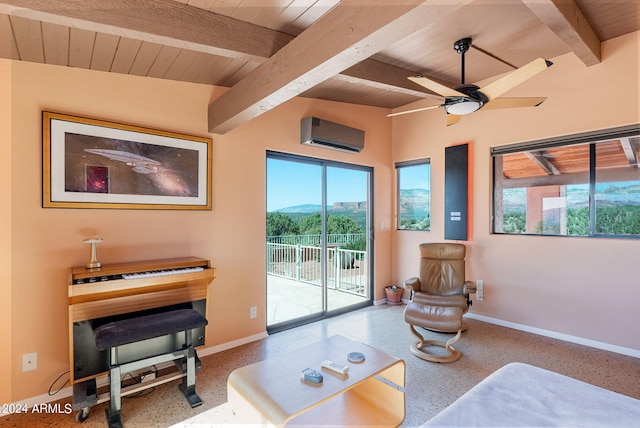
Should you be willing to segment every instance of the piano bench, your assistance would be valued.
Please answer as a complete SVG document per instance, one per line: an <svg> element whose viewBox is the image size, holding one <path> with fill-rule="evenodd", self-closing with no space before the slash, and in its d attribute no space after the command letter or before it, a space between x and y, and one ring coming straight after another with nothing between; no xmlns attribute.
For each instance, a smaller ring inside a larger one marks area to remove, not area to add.
<svg viewBox="0 0 640 428"><path fill-rule="evenodd" d="M192 408L203 403L195 391L196 354L191 338L193 329L206 326L208 322L206 318L194 309L181 309L171 311L110 322L95 329L94 334L95 347L100 351L109 350L110 409L106 411L110 428L122 427L121 416L121 375L157 364L178 359L186 360L186 375L180 387ZM175 333L184 332L184 343L182 349L174 352L163 354L121 364L118 360L118 346Z"/></svg>

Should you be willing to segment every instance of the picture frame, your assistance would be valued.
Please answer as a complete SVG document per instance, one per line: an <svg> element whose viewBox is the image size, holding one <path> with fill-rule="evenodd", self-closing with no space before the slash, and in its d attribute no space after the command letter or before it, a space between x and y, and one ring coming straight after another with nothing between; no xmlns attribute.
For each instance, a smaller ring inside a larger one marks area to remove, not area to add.
<svg viewBox="0 0 640 428"><path fill-rule="evenodd" d="M43 208L150 209L193 210L211 210L212 160L212 138L195 136L52 112L43 111Z"/></svg>

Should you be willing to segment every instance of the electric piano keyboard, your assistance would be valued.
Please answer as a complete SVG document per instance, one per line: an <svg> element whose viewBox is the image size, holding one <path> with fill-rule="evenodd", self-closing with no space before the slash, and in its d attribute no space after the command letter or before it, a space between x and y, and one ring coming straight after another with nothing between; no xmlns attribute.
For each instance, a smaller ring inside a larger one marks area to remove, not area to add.
<svg viewBox="0 0 640 428"><path fill-rule="evenodd" d="M197 309L205 316L209 289L209 285L215 277L216 269L211 267L208 260L192 257L112 264L106 264L97 269L87 269L83 267L70 268L68 291L69 314L71 384L103 374L109 368L105 366L106 359L93 345L93 329L115 318L119 319L186 307ZM196 346L204 345L204 327L200 339ZM139 350L130 350L131 355L135 354Z"/></svg>
<svg viewBox="0 0 640 428"><path fill-rule="evenodd" d="M192 268L187 268L153 271L143 272L139 273L125 274L122 275L123 279L128 280L153 277L182 274L194 272L201 272L205 269L202 267L194 267Z"/></svg>
<svg viewBox="0 0 640 428"><path fill-rule="evenodd" d="M79 284L109 281L122 279L129 280L145 278L165 276L172 275L176 275L194 272L200 272L204 271L205 267L191 267L189 268L182 268L162 270L157 270L124 274L106 275L93 276L88 278L82 278L74 279L73 284Z"/></svg>

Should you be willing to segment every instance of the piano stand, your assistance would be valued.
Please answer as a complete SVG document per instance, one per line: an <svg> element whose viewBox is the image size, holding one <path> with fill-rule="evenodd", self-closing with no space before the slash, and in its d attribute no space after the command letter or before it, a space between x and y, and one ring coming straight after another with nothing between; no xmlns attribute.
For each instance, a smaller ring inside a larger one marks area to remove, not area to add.
<svg viewBox="0 0 640 428"><path fill-rule="evenodd" d="M180 309L172 311L143 316L116 321L103 325L95 330L94 335L95 345L98 350L109 350L110 407L107 411L107 417L110 428L121 428L121 378L123 374L131 372L162 363L180 359L186 362L186 375L180 387L192 408L203 403L195 391L196 352L191 339L193 329L204 327L208 322L198 311L191 309ZM184 343L182 349L172 352L124 363L118 363L118 347L126 344L180 332L184 332Z"/></svg>

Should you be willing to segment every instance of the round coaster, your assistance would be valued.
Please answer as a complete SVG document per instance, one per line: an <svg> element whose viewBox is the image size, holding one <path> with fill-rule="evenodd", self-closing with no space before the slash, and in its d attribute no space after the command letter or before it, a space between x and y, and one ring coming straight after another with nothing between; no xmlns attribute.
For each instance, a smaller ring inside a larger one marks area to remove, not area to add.
<svg viewBox="0 0 640 428"><path fill-rule="evenodd" d="M353 363L359 363L364 361L366 356L362 353L358 352L352 352L347 355L348 361L352 362Z"/></svg>

